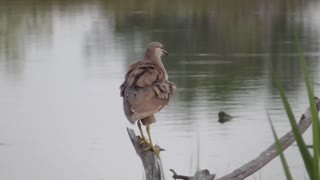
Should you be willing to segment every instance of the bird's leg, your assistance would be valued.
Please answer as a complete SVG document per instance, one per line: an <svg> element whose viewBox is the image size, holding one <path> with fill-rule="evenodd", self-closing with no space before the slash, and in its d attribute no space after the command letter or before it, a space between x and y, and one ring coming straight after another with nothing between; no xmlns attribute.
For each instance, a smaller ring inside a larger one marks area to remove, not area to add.
<svg viewBox="0 0 320 180"><path fill-rule="evenodd" d="M148 135L149 141L149 147L144 150L145 151L150 150L154 151L154 152L159 158L159 155L160 151L154 147L153 143L152 142L150 131L150 124L147 124L146 129Z"/></svg>
<svg viewBox="0 0 320 180"><path fill-rule="evenodd" d="M140 144L147 143L148 143L148 141L145 137L142 130L141 125L141 123L139 119L137 123L140 133L141 137L141 139Z"/></svg>

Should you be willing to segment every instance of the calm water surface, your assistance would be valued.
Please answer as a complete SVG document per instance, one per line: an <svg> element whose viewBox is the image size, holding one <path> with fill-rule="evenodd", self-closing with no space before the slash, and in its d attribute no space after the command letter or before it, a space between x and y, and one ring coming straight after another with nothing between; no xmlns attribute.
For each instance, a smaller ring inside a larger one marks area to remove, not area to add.
<svg viewBox="0 0 320 180"><path fill-rule="evenodd" d="M266 1L249 0L244 2L214 1L141 1L34 1L14 2L5 0L0 2L0 180L7 180L103 180L111 179L130 180L143 179L143 169L140 160L136 155L126 132L126 127L137 129L126 120L122 108L122 100L119 95L119 87L129 64L142 58L146 45L152 41L162 41L170 55L164 59L171 80L177 85L177 91L169 106L157 115L157 123L150 127L155 141L167 150L161 154L166 177L171 180L171 174L168 169L173 168L179 173L187 175L194 173L197 168L206 168L221 176L250 160L272 143L273 139L266 117L266 109L268 109L277 129L279 135L286 133L290 128L271 75L272 67L276 68L297 117L304 111L308 104L293 33L297 33L305 53L310 70L316 83L320 83L319 77L320 35L320 3L316 1ZM281 162L277 159L248 179L284 179ZM296 146L292 146L285 153L296 179L304 179L306 174ZM221 110L233 115L235 119L222 125L217 122L217 113ZM305 136L307 142L311 143L310 130ZM320 86L315 86L316 94L320 91Z"/></svg>

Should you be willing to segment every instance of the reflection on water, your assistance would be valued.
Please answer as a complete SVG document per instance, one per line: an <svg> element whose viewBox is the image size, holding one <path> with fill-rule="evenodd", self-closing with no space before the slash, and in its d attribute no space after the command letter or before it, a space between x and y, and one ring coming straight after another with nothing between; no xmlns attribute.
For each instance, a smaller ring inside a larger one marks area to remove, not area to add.
<svg viewBox="0 0 320 180"><path fill-rule="evenodd" d="M307 61L315 81L319 83L320 4L316 1L263 1L249 0L244 2L224 1L156 1L116 1L112 0L100 1L35 1L14 2L3 0L0 5L0 179L142 179L143 173L141 164L134 152L125 130L127 126L132 127L123 116L119 87L128 65L142 57L147 43L155 40L163 42L170 55L164 61L171 80L179 87L170 105L157 115L158 121L152 127L154 140L166 149L162 157L165 170L172 168L183 174L193 174L199 162L200 168L206 168L220 176L232 170L257 155L273 141L269 126L266 120L265 109L268 108L279 133L283 134L290 129L271 76L272 68L277 71L298 118L308 104L294 38L297 33L306 55ZM280 161L275 161L250 178L273 179L284 179ZM305 178L303 166L295 147L291 147L286 154L297 179ZM219 125L217 113L222 110L235 117L233 121ZM197 160L197 141L200 141L199 157ZM310 134L306 134L306 141L311 142ZM171 174L166 170L167 180ZM317 85L316 92L320 89Z"/></svg>

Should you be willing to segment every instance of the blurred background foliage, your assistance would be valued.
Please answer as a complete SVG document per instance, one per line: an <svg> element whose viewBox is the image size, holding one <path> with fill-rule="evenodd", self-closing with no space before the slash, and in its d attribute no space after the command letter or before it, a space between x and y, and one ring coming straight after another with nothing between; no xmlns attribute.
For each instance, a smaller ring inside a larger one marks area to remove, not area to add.
<svg viewBox="0 0 320 180"><path fill-rule="evenodd" d="M187 0L164 1L146 0L112 0L78 1L46 0L10 1L0 0L0 49L1 61L6 65L6 71L19 73L24 67L23 57L26 44L32 42L32 39L37 39L36 43L47 44L53 32L52 22L58 12L61 18L68 16L78 16L83 11L95 9L99 15L92 31L93 48L104 51L108 50L103 38L105 31L104 27L111 27L119 47L126 49L127 65L134 60L139 58L142 50L133 48L136 44L144 48L150 41L157 40L163 42L170 55L165 62L173 81L177 82L177 86L185 89L180 95L190 101L195 95L196 91L191 89L198 88L208 89L209 98L219 97L225 100L234 91L248 83L268 83L273 86L269 71L272 66L278 70L280 78L284 81L284 89L296 88L297 83L301 81L301 72L296 56L293 40L294 32L297 31L302 40L303 47L306 51L308 60L318 58L318 54L307 53L317 51L319 47L313 43L314 34L302 20L305 16L304 10L316 1L289 0L285 1L267 0L249 0L239 1L203 0L199 1ZM316 67L319 61L308 61L311 67ZM273 93L276 88L272 87Z"/></svg>

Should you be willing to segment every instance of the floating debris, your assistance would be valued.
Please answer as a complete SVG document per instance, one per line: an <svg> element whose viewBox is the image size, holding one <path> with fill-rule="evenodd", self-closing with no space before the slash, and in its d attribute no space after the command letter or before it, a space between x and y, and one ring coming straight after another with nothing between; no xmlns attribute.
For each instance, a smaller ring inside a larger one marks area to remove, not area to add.
<svg viewBox="0 0 320 180"><path fill-rule="evenodd" d="M224 123L231 120L233 117L226 113L222 111L221 110L218 114L219 119L217 120L221 123Z"/></svg>

